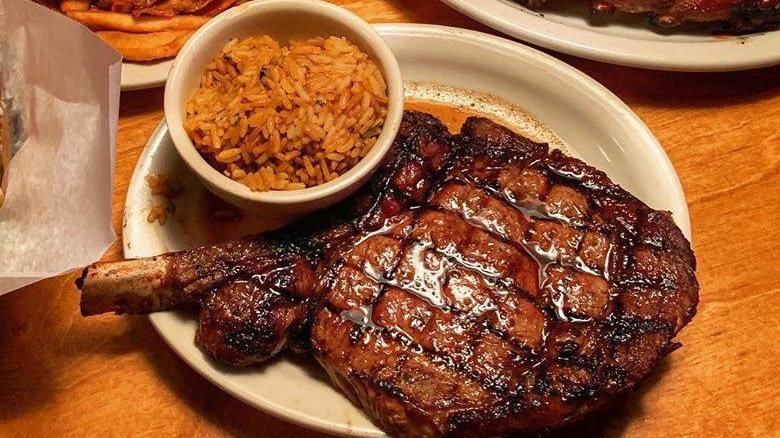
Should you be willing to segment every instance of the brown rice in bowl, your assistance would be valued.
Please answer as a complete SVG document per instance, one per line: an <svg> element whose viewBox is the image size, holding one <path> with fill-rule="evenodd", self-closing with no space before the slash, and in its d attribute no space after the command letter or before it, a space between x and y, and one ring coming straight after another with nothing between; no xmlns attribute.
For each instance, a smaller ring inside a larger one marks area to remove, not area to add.
<svg viewBox="0 0 780 438"><path fill-rule="evenodd" d="M346 38L333 37L294 41L284 47L268 36L230 40L206 68L198 88L185 106L184 128L199 152L210 164L227 176L246 185L253 191L304 189L330 181L349 170L369 152L381 132L387 113L388 100L386 83L378 66Z"/></svg>

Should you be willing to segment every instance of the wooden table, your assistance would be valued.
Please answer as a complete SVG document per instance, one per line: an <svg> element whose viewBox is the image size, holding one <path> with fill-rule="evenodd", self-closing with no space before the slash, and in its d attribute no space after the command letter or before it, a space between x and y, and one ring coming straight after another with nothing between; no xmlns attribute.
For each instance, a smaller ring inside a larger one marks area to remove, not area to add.
<svg viewBox="0 0 780 438"><path fill-rule="evenodd" d="M717 74L676 74L624 68L557 55L589 74L617 94L645 121L666 149L678 171L687 194L692 217L694 247L698 258L701 301L696 319L678 338L685 346L672 354L624 406L586 425L587 435L614 437L780 437L780 257L777 218L780 213L780 67L748 72ZM43 281L0 298L0 437L35 436L192 436L313 437L322 435L283 422L250 407L224 393L184 364L159 338L146 318L105 316L83 319L78 312L78 294L73 284L75 273ZM123 93L118 137L114 218L115 230L120 231L122 208L132 170L144 145L162 115L162 89ZM343 5L372 22L423 22L489 30L433 0L338 0ZM121 246L117 241L104 258L120 259ZM584 436L576 430L565 436Z"/></svg>

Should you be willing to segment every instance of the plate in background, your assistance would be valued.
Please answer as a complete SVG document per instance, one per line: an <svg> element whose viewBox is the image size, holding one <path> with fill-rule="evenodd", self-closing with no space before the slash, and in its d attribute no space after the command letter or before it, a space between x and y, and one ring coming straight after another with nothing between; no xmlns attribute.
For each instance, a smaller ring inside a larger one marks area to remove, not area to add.
<svg viewBox="0 0 780 438"><path fill-rule="evenodd" d="M125 91L146 89L164 86L171 66L174 59L164 59L166 60L147 62L133 62L123 61L122 65L121 82L121 90Z"/></svg>
<svg viewBox="0 0 780 438"><path fill-rule="evenodd" d="M565 146L572 154L605 171L617 182L654 208L671 210L686 236L690 237L690 227L685 198L676 173L656 139L634 113L607 89L570 66L534 49L503 39L475 32L443 27L418 25L379 25L377 29L397 56L407 87L407 97L451 104L484 112L538 139ZM125 258L139 258L192 247L281 225L247 213L240 213L240 220L215 212L231 210L200 186L179 158L168 135L166 125L162 121L142 153L132 178L125 204L123 239ZM385 436L365 416L331 385L326 374L311 357L288 354L260 366L240 369L226 367L213 361L194 344L197 315L183 311L170 311L151 315L150 320L161 336L182 359L205 377L226 391L249 404L285 420L329 433L360 437ZM152 205L169 205L165 198L152 196L145 178L149 173L165 173L181 192L172 202L174 206L164 226L146 221Z"/></svg>
<svg viewBox="0 0 780 438"><path fill-rule="evenodd" d="M674 29L665 29L652 26L643 14L618 14L606 17L593 16L583 0L552 0L537 10L531 10L512 0L441 0L447 4L472 18L506 34L536 45L560 52L584 58L616 64L644 68L675 71L728 71L752 69L780 64L780 30L769 31L736 37L717 37L713 35L714 25L690 24Z"/></svg>

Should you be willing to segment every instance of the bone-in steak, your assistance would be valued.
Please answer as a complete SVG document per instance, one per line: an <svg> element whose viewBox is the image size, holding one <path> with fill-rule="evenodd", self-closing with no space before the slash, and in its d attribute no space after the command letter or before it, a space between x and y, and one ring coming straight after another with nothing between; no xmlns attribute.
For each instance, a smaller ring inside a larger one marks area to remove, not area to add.
<svg viewBox="0 0 780 438"><path fill-rule="evenodd" d="M586 164L513 133L486 119L469 118L458 135L450 135L440 122L427 114L407 112L392 151L368 185L344 203L274 232L206 248L144 260L92 265L80 279L83 313L143 313L168 308L184 302L200 302L202 307L197 342L218 360L240 366L262 361L285 349L312 351L336 385L390 434L397 436L498 436L547 430L573 421L634 386L649 373L663 356L677 347L672 338L694 316L698 295L694 258L690 246L667 212L653 210Z"/></svg>

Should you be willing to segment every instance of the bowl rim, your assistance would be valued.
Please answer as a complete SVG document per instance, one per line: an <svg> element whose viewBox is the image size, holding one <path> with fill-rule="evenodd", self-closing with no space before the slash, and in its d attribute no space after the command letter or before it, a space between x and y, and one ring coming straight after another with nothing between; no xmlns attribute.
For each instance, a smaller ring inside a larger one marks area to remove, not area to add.
<svg viewBox="0 0 780 438"><path fill-rule="evenodd" d="M371 25L355 14L339 6L320 0L255 0L229 9L210 20L194 33L180 51L174 60L169 73L164 92L164 114L174 146L185 163L198 177L213 185L219 190L245 201L261 204L293 205L306 203L335 196L367 178L375 171L389 150L400 127L404 105L404 89L403 80L397 60L386 42ZM186 102L181 86L183 79L191 70L192 59L202 48L201 42L214 32L262 13L283 9L304 11L315 14L349 28L356 32L365 44L371 47L374 52L373 60L378 65L387 85L388 109L382 130L371 150L348 171L332 180L316 186L294 190L271 190L263 192L254 192L247 186L224 175L208 163L200 154L183 128L183 105L179 105L179 100Z"/></svg>

